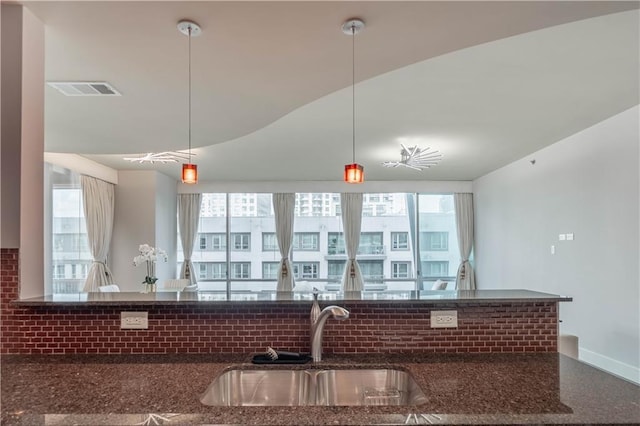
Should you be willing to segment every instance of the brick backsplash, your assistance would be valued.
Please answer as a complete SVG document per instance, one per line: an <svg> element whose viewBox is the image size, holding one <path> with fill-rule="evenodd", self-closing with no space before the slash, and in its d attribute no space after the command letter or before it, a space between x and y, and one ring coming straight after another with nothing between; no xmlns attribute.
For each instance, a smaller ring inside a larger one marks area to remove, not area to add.
<svg viewBox="0 0 640 426"><path fill-rule="evenodd" d="M238 305L147 306L143 307L132 305L79 307L75 306L19 307L10 303L18 297L18 249L1 249L0 320L0 354L60 354L83 353L117 354L142 353L246 353L263 352L267 346L301 352L309 352L309 306L291 303L281 303L259 307ZM324 353L440 353L507 352L557 352L557 302L547 302L472 304L464 305L403 302L395 306L376 302L340 303L352 313L347 321L328 320L325 328ZM432 309L458 309L458 329L430 329L430 313ZM149 325L148 330L120 330L120 312L124 311L148 311Z"/></svg>

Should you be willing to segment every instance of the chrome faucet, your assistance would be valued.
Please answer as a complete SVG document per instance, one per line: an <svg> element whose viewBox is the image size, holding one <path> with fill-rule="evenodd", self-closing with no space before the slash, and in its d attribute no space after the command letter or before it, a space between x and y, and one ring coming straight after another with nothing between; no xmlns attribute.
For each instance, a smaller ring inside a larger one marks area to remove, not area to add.
<svg viewBox="0 0 640 426"><path fill-rule="evenodd" d="M338 320L344 320L349 318L349 311L341 307L335 305L331 305L324 308L320 313L316 321L312 324L311 331L311 356L314 362L320 362L322 357L322 343L324 326L326 321L331 315Z"/></svg>

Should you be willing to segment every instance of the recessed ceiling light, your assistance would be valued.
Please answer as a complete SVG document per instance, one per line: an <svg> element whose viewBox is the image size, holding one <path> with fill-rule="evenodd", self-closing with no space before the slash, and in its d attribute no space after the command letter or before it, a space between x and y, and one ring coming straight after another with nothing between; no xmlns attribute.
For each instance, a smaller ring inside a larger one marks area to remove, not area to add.
<svg viewBox="0 0 640 426"><path fill-rule="evenodd" d="M121 94L110 84L106 82L47 82L48 85L59 91L66 96L121 96Z"/></svg>

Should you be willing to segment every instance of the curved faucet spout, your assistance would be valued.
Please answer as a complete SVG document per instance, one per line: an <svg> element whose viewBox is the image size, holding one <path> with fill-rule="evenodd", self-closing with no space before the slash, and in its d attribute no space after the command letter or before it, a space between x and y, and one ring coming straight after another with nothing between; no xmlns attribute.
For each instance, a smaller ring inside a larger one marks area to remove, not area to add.
<svg viewBox="0 0 640 426"><path fill-rule="evenodd" d="M341 307L334 305L324 307L315 323L313 324L311 332L311 355L314 363L321 361L322 355L322 343L324 326L327 319L331 316L338 320L344 320L349 318L349 311Z"/></svg>

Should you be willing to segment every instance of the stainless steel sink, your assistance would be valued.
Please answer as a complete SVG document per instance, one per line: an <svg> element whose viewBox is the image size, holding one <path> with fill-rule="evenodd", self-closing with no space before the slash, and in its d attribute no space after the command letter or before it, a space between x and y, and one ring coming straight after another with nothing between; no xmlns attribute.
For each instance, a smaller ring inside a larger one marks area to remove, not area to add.
<svg viewBox="0 0 640 426"><path fill-rule="evenodd" d="M304 370L229 370L214 380L201 398L201 402L206 405L219 406L289 406L308 405L311 378L313 377Z"/></svg>
<svg viewBox="0 0 640 426"><path fill-rule="evenodd" d="M210 385L201 398L202 404L217 406L289 406L312 405L339 406L370 405L414 405L426 402L426 397L413 378L409 373L395 369L333 369L277 370L230 370L217 377Z"/></svg>
<svg viewBox="0 0 640 426"><path fill-rule="evenodd" d="M316 378L316 405L341 406L368 405L413 405L426 403L426 396L409 373L394 369L350 369L346 370L334 369L318 371Z"/></svg>

